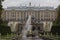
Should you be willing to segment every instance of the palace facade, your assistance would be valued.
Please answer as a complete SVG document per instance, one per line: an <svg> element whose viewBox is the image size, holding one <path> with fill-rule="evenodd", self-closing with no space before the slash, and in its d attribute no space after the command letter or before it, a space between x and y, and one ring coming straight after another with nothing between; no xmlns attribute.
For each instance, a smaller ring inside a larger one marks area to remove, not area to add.
<svg viewBox="0 0 60 40"><path fill-rule="evenodd" d="M37 29L41 30L39 31L43 30L41 31L46 31L50 32L51 30L52 24L53 26L53 20L54 22L57 16L57 13L55 9L52 7L33 7L27 6L29 7L25 6L20 6L22 7L9 7L3 11L2 15L2 19L5 21L12 22L19 22L21 24L19 25L25 24L27 20L29 15L33 16L32 17L31 20L32 18L32 24L30 24L36 27L39 27ZM40 28L41 29L39 29L39 28Z"/></svg>

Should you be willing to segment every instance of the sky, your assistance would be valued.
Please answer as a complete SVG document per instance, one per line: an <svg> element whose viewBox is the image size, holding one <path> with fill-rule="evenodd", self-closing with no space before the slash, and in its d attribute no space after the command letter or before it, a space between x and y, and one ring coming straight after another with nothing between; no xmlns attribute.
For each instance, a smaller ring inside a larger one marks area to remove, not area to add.
<svg viewBox="0 0 60 40"><path fill-rule="evenodd" d="M31 6L40 6L38 5L43 6L48 6L55 7L56 8L60 3L59 4L60 0L5 0L2 4L4 9L5 8L12 6L25 6L23 5L29 6L30 1L31 2Z"/></svg>

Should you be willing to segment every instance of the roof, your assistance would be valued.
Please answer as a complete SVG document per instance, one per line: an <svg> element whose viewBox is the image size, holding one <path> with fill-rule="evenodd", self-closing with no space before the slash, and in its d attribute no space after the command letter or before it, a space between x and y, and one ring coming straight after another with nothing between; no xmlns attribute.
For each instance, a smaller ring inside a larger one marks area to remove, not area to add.
<svg viewBox="0 0 60 40"><path fill-rule="evenodd" d="M49 6L43 7L39 7L35 6L37 7L31 6L22 6L18 7L9 7L5 8L5 10L9 10L13 9L18 10L31 10L29 9L36 10L46 10L46 9L50 10L54 10L54 7L47 7Z"/></svg>

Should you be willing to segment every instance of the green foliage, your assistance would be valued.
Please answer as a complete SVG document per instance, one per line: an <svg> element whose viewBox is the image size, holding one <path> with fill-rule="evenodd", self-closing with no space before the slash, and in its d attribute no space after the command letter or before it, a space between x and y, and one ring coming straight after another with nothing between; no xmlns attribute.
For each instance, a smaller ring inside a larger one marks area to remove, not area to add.
<svg viewBox="0 0 60 40"><path fill-rule="evenodd" d="M52 27L51 32L55 34L58 33L60 36L60 4L57 9L56 7L57 15L57 17L55 21L53 22L53 26Z"/></svg>
<svg viewBox="0 0 60 40"><path fill-rule="evenodd" d="M1 18L1 16L3 8L1 7L3 7L2 4L2 2L5 0L0 0L0 32L3 36L4 35L8 33L11 33L11 31L9 27L7 26L7 22L6 21L2 21Z"/></svg>
<svg viewBox="0 0 60 40"><path fill-rule="evenodd" d="M7 21L4 21L0 20L0 32L3 36L4 35L8 33L11 33L10 27L7 26Z"/></svg>
<svg viewBox="0 0 60 40"><path fill-rule="evenodd" d="M55 24L57 25L52 26L51 32L54 34L58 33L60 36L60 24Z"/></svg>
<svg viewBox="0 0 60 40"><path fill-rule="evenodd" d="M57 18L55 22L58 24L60 23L60 4L56 10L57 10Z"/></svg>
<svg viewBox="0 0 60 40"><path fill-rule="evenodd" d="M10 27L6 26L8 25L0 25L0 32L2 35L6 35L8 32L10 35L11 31Z"/></svg>
<svg viewBox="0 0 60 40"><path fill-rule="evenodd" d="M10 27L7 26L7 21L4 21L0 20L0 32L3 36L4 35L8 33L11 33Z"/></svg>
<svg viewBox="0 0 60 40"><path fill-rule="evenodd" d="M3 8L1 7L3 7L2 4L2 2L5 0L0 0L0 18L1 20L1 16Z"/></svg>

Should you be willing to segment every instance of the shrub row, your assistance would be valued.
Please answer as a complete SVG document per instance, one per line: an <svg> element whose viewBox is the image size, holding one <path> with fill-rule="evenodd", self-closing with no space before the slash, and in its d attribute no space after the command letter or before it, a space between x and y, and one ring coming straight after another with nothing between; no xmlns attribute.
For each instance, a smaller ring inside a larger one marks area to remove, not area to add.
<svg viewBox="0 0 60 40"><path fill-rule="evenodd" d="M5 25L0 25L0 32L2 35L6 35L7 33L10 34L11 32L10 27L9 27Z"/></svg>
<svg viewBox="0 0 60 40"><path fill-rule="evenodd" d="M56 33L60 35L60 25L53 25L51 31L53 34L57 34Z"/></svg>

